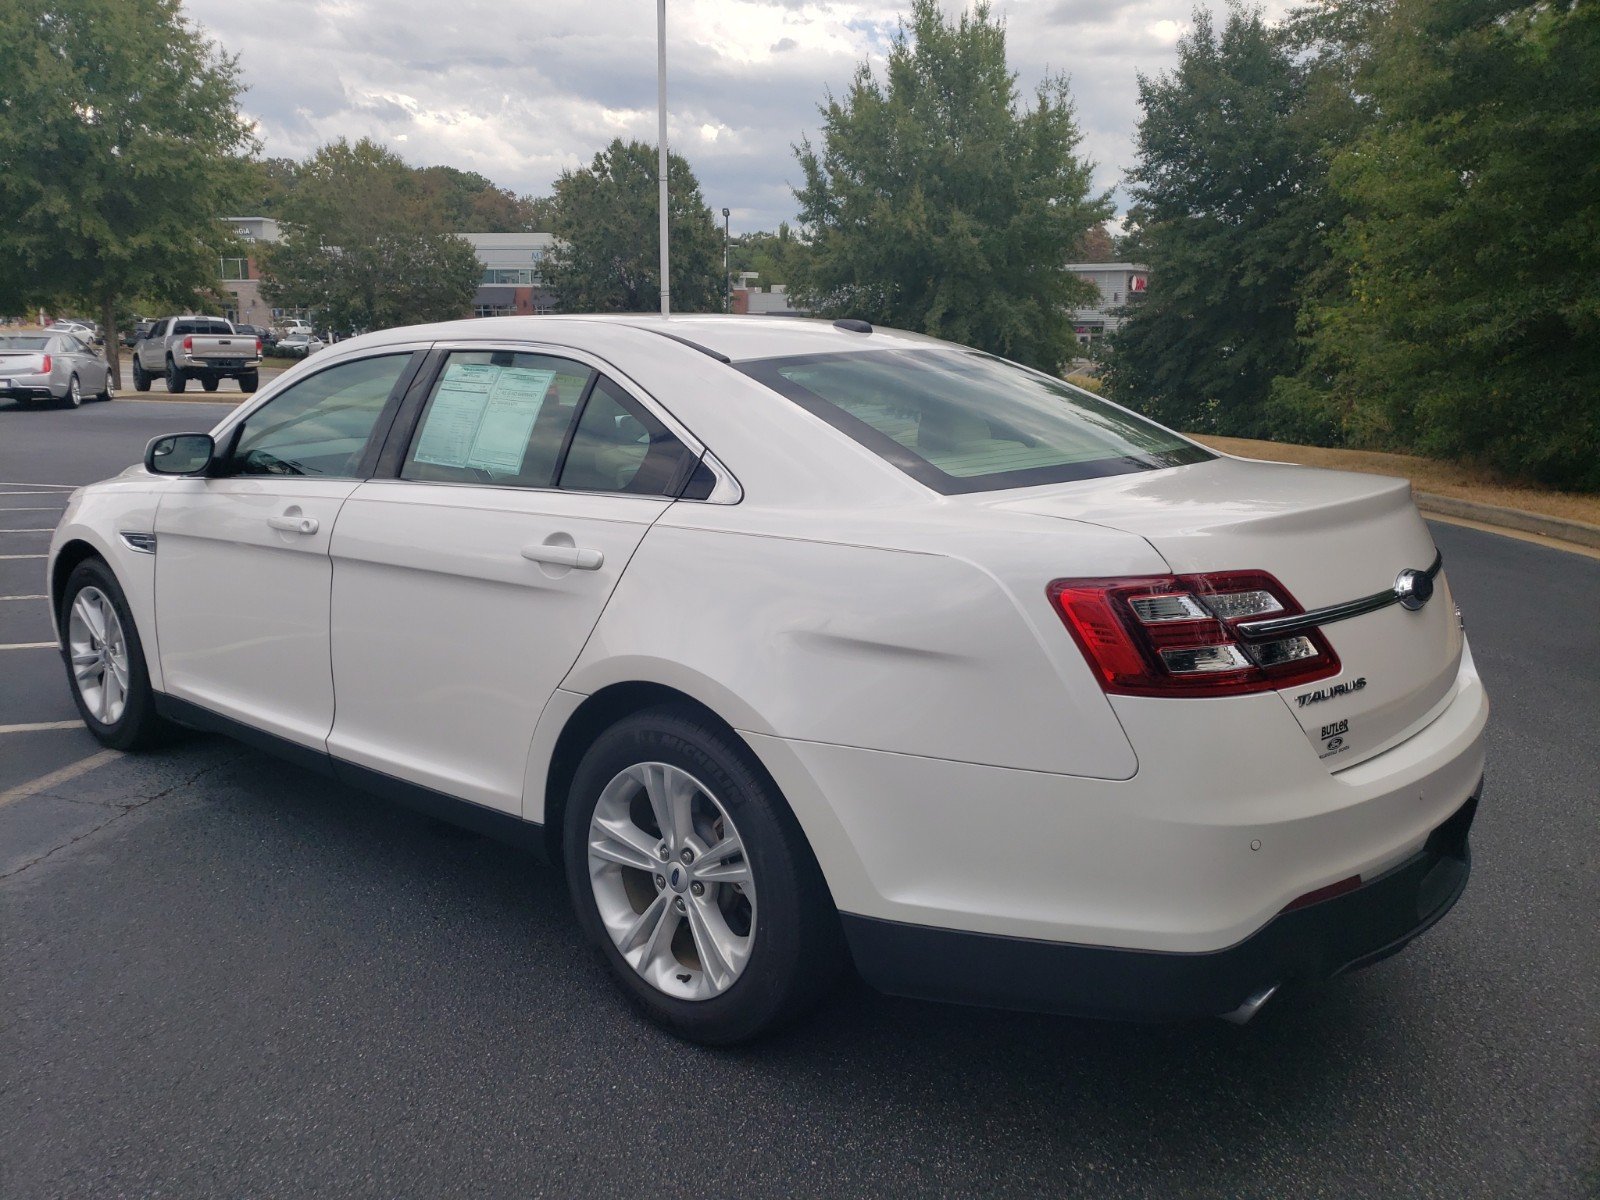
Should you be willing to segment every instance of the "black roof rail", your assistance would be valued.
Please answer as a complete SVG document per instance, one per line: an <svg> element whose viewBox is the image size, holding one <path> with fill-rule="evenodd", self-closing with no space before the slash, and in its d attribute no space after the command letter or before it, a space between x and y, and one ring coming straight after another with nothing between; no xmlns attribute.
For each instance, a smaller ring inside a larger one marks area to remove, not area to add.
<svg viewBox="0 0 1600 1200"><path fill-rule="evenodd" d="M833 321L834 327L844 331L865 334L870 334L874 332L872 325L863 319L853 318L845 318Z"/></svg>
<svg viewBox="0 0 1600 1200"><path fill-rule="evenodd" d="M651 326L627 326L629 327L658 334L708 356L722 363L731 365L732 359L708 347L677 334L673 333Z"/></svg>

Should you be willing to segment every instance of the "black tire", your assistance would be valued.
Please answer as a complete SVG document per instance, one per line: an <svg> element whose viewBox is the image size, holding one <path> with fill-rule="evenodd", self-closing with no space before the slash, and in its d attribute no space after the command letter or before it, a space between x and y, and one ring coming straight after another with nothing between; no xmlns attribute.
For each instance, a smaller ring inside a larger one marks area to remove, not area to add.
<svg viewBox="0 0 1600 1200"><path fill-rule="evenodd" d="M57 402L58 406L65 409L74 409L82 406L83 399L79 377L74 373L70 378L67 391Z"/></svg>
<svg viewBox="0 0 1600 1200"><path fill-rule="evenodd" d="M103 381L102 389L94 395L94 400L102 402L109 402L112 398L112 388L109 370L108 369Z"/></svg>
<svg viewBox="0 0 1600 1200"><path fill-rule="evenodd" d="M259 382L259 376L257 371L250 371L240 375L237 380L242 393L252 393L257 390Z"/></svg>
<svg viewBox="0 0 1600 1200"><path fill-rule="evenodd" d="M188 376L184 371L176 366L175 362L170 357L167 361L165 380L166 391L170 394L176 394L185 392Z"/></svg>
<svg viewBox="0 0 1600 1200"><path fill-rule="evenodd" d="M205 392L212 393L218 391L219 380L215 378L202 378L201 385Z"/></svg>
<svg viewBox="0 0 1600 1200"><path fill-rule="evenodd" d="M634 713L602 733L585 754L574 776L565 813L564 856L569 888L579 924L630 999L651 1020L682 1038L708 1045L731 1045L767 1034L809 1013L836 983L845 961L842 933L826 884L796 820L747 747L691 707L666 706ZM738 977L722 993L700 1001L673 998L642 978L618 951L601 918L590 881L587 848L590 823L602 790L625 768L644 762L668 763L690 773L716 795L741 835L759 903L752 950Z"/></svg>
<svg viewBox="0 0 1600 1200"><path fill-rule="evenodd" d="M132 364L132 379L135 392L145 393L149 391L151 386L151 378L144 370L135 354Z"/></svg>
<svg viewBox="0 0 1600 1200"><path fill-rule="evenodd" d="M62 596L58 617L62 634L62 651L72 695L86 727L103 745L119 750L142 750L164 744L176 729L156 712L141 640L125 597L114 574L102 559L90 558L80 563L70 574ZM69 616L80 593L87 587L95 587L109 600L122 627L126 646L128 682L125 707L117 719L108 723L98 718L86 704L73 669L68 641Z"/></svg>

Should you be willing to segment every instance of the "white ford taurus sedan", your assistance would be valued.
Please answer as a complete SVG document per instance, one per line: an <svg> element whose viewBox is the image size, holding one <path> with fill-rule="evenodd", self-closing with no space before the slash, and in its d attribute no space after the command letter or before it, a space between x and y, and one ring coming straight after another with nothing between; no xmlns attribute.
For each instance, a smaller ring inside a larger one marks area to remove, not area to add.
<svg viewBox="0 0 1600 1200"><path fill-rule="evenodd" d="M51 545L50 588L72 686L87 727L110 747L147 747L175 724L227 732L324 773L533 847L564 864L578 919L627 992L660 1023L707 1043L743 1040L809 1009L848 961L877 988L920 997L1102 1016L1249 1016L1284 982L1324 979L1391 953L1444 915L1465 887L1488 706L1433 544L1403 481L1241 460L1218 454L1060 381L961 347L865 325L751 318L500 318L385 331L344 342L292 369L208 433L156 438L141 466L75 493Z"/></svg>

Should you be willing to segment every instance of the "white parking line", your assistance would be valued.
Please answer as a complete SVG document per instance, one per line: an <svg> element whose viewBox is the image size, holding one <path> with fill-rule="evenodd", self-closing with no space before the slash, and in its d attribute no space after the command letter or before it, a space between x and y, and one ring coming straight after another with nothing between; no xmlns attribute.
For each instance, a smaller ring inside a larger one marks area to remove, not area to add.
<svg viewBox="0 0 1600 1200"><path fill-rule="evenodd" d="M14 560L43 559L48 556L44 554L21 554L19 555L0 555L0 561Z"/></svg>
<svg viewBox="0 0 1600 1200"><path fill-rule="evenodd" d="M51 789L72 780L122 756L121 752L107 749L96 753L60 769L0 793L0 807Z"/></svg>
<svg viewBox="0 0 1600 1200"><path fill-rule="evenodd" d="M26 733L83 728L82 721L67 721L6 725L0 726L0 735L19 733Z"/></svg>
<svg viewBox="0 0 1600 1200"><path fill-rule="evenodd" d="M0 488L16 487L29 488L40 488L66 490L72 490L80 485L76 485L22 481L0 481Z"/></svg>
<svg viewBox="0 0 1600 1200"><path fill-rule="evenodd" d="M0 506L0 513L17 512L60 512L65 510L56 506L10 507ZM0 493L1 498L7 493Z"/></svg>
<svg viewBox="0 0 1600 1200"><path fill-rule="evenodd" d="M20 601L43 600L49 599L46 595L39 594L37 595L28 595L0 596L0 601Z"/></svg>
<svg viewBox="0 0 1600 1200"><path fill-rule="evenodd" d="M34 491L0 491L0 497L12 496L53 495L58 493L51 491Z"/></svg>
<svg viewBox="0 0 1600 1200"><path fill-rule="evenodd" d="M53 528L40 528L8 529L0 528L0 534L9 533L49 533L54 532Z"/></svg>
<svg viewBox="0 0 1600 1200"><path fill-rule="evenodd" d="M53 642L35 642L31 643L0 644L0 652L18 650L42 649L46 648L53 649L57 648L57 644Z"/></svg>

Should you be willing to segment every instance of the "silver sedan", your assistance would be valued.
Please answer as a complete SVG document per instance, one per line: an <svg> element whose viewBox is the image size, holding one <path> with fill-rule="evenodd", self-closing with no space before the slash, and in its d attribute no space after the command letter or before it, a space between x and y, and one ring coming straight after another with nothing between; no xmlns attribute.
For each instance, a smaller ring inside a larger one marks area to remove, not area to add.
<svg viewBox="0 0 1600 1200"><path fill-rule="evenodd" d="M62 407L77 408L88 398L107 400L111 398L108 363L78 338L67 334L45 332L0 335L0 397L12 399L27 407L40 402L53 402Z"/></svg>

